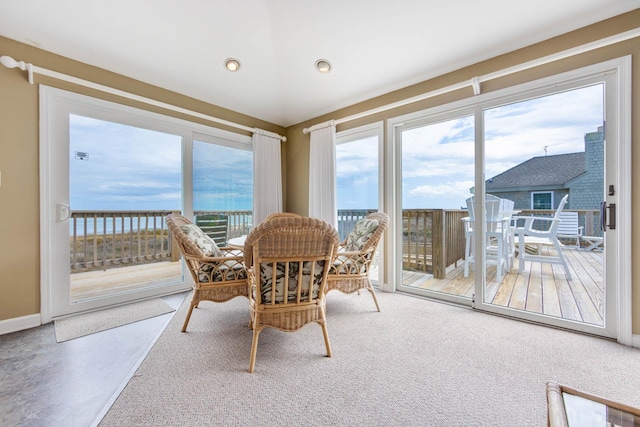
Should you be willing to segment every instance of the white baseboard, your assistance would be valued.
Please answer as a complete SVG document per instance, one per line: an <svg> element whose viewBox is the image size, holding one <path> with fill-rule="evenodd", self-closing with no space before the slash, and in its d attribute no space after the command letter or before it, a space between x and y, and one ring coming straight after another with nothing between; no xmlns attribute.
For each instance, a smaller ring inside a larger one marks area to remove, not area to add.
<svg viewBox="0 0 640 427"><path fill-rule="evenodd" d="M0 335L2 335L27 329L37 327L41 325L41 318L40 314L34 314L32 315L24 316L16 318L8 319L0 321Z"/></svg>
<svg viewBox="0 0 640 427"><path fill-rule="evenodd" d="M640 335L632 335L632 347L636 348L640 348Z"/></svg>

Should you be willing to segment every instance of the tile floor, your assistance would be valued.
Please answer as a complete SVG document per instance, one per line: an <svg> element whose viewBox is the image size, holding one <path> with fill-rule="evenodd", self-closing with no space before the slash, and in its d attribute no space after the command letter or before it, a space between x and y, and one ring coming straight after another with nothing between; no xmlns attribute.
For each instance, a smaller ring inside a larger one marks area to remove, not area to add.
<svg viewBox="0 0 640 427"><path fill-rule="evenodd" d="M0 426L86 427L96 425L102 417L175 313L167 314L61 343L56 342L53 322L36 328L0 336ZM164 301L177 309L189 293L184 293L163 297Z"/></svg>

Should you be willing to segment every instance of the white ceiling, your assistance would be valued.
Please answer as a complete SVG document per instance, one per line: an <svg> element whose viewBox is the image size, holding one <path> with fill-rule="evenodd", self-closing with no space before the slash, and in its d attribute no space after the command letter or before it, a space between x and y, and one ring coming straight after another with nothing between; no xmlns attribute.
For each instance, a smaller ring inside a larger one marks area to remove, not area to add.
<svg viewBox="0 0 640 427"><path fill-rule="evenodd" d="M540 0L523 2L511 0L122 0L97 1L76 0L0 0L0 35L214 104L284 126L298 123L338 109L546 39L640 7L640 0ZM327 58L335 67L329 75L320 74L314 69L315 60ZM223 68L223 62L228 56L240 59L241 70L233 74Z"/></svg>

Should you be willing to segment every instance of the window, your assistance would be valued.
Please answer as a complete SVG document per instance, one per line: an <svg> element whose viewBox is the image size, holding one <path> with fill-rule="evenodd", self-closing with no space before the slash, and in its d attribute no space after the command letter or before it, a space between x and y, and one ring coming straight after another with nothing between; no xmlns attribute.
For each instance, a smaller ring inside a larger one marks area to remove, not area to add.
<svg viewBox="0 0 640 427"><path fill-rule="evenodd" d="M253 156L250 144L234 142L217 137L200 136L194 141L193 150L193 205L194 211L251 211L253 199Z"/></svg>
<svg viewBox="0 0 640 427"><path fill-rule="evenodd" d="M344 239L357 220L366 216L369 212L378 211L380 203L379 189L380 171L379 161L380 163L379 149L382 131L381 123L366 126L337 133L336 138L336 195L338 214L338 229L340 238Z"/></svg>
<svg viewBox="0 0 640 427"><path fill-rule="evenodd" d="M548 210L553 209L553 192L532 192L531 197L531 208L536 210L541 209L546 209Z"/></svg>

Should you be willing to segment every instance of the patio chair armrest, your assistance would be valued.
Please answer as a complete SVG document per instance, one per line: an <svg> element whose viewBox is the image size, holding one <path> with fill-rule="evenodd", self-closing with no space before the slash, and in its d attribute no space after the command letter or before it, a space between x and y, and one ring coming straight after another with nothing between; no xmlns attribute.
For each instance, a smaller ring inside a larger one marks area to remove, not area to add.
<svg viewBox="0 0 640 427"><path fill-rule="evenodd" d="M516 227L516 230L523 230L527 233L531 232L536 233L547 232L543 230L537 230L533 229L533 224L537 221L545 221L550 223L546 230L550 228L554 221L560 221L553 217L531 216L513 216L514 223ZM525 221L523 226L518 226L518 220L523 220Z"/></svg>

